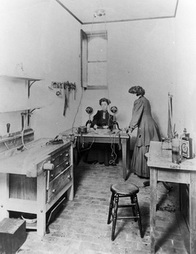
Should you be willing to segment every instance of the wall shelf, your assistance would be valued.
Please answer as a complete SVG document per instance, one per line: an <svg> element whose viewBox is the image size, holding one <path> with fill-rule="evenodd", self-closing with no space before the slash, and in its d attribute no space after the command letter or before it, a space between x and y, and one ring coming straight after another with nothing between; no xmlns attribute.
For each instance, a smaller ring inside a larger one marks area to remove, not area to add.
<svg viewBox="0 0 196 254"><path fill-rule="evenodd" d="M28 99L30 96L30 89L33 84L38 81L43 80L39 78L34 78L21 76L5 75L0 75L0 79L1 78L14 81L19 80L27 81L28 89ZM13 109L9 109L9 107L5 106L7 107L1 108L0 106L0 114L3 113L21 112L25 111L29 111L33 108L41 108L37 106L31 107L28 105L24 107L17 107L17 106Z"/></svg>
<svg viewBox="0 0 196 254"><path fill-rule="evenodd" d="M5 110L7 109L3 110L5 109L0 109L0 114L9 113L11 113L16 112L14 113L19 112L21 112L30 110L30 108L23 108L19 109L12 109L8 110L10 109Z"/></svg>
<svg viewBox="0 0 196 254"><path fill-rule="evenodd" d="M30 89L34 82L35 83L36 81L40 81L41 79L32 78L28 77L18 76L4 75L0 75L0 77L7 79L16 80L23 80L27 81L28 87L28 99L30 96Z"/></svg>

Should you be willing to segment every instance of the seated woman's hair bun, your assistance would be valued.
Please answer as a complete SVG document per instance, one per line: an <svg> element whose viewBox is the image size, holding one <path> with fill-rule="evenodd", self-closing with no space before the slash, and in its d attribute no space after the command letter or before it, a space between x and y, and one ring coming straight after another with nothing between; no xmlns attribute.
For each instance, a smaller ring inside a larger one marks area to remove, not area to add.
<svg viewBox="0 0 196 254"><path fill-rule="evenodd" d="M101 98L99 101L99 105L101 105L102 102L106 102L108 105L112 102L108 99L106 98Z"/></svg>

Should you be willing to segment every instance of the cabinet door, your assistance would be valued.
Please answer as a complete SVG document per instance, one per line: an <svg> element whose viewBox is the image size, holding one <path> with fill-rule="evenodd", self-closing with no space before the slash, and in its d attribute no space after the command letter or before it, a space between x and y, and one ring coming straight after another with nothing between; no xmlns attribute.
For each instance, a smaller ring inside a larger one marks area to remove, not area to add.
<svg viewBox="0 0 196 254"><path fill-rule="evenodd" d="M37 178L31 178L27 177L24 175L10 174L9 177L9 197L12 198L27 200L36 200L37 198Z"/></svg>

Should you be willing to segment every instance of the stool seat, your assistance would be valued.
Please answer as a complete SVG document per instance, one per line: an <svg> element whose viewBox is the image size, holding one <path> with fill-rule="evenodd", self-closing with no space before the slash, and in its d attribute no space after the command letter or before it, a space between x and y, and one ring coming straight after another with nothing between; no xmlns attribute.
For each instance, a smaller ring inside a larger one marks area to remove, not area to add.
<svg viewBox="0 0 196 254"><path fill-rule="evenodd" d="M110 190L115 192L121 195L131 195L135 194L139 192L139 188L134 184L130 184L132 183L128 184L115 184L111 185Z"/></svg>

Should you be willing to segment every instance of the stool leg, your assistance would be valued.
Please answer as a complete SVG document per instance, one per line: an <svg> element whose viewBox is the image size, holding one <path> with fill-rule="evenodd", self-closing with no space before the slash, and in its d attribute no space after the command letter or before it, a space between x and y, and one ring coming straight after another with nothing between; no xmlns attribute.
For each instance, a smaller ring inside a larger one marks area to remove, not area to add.
<svg viewBox="0 0 196 254"><path fill-rule="evenodd" d="M135 195L130 197L131 198L132 208L133 216L135 216L134 222L135 221L136 222L138 220L137 215L137 210L135 197L137 197Z"/></svg>
<svg viewBox="0 0 196 254"><path fill-rule="evenodd" d="M137 197L136 195L135 199L137 210L138 221L138 225L140 230L140 235L142 239L143 237L142 226L141 217L140 210Z"/></svg>
<svg viewBox="0 0 196 254"><path fill-rule="evenodd" d="M115 232L117 217L118 206L119 198L118 194L117 193L114 197L114 209L113 216L112 229L111 240L113 241L115 238Z"/></svg>
<svg viewBox="0 0 196 254"><path fill-rule="evenodd" d="M109 207L108 217L107 224L110 224L111 222L111 218L113 206L114 200L114 194L113 191L111 197Z"/></svg>

